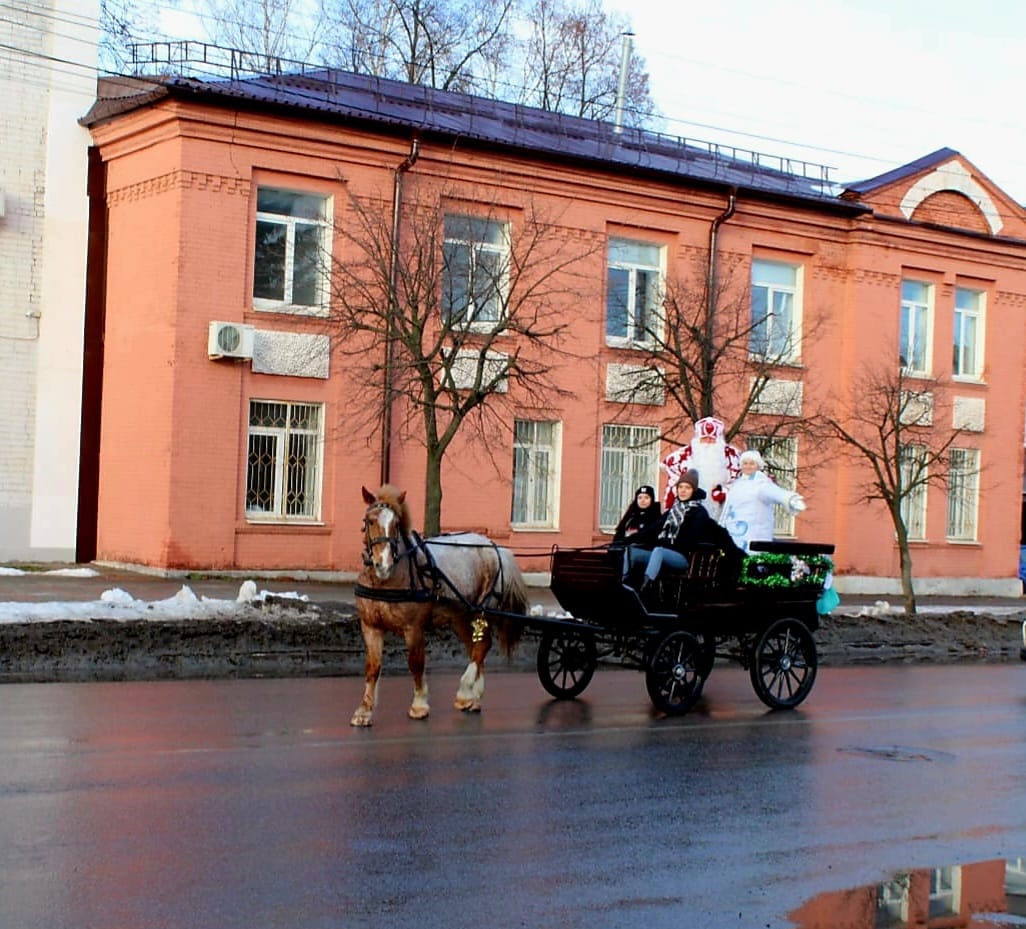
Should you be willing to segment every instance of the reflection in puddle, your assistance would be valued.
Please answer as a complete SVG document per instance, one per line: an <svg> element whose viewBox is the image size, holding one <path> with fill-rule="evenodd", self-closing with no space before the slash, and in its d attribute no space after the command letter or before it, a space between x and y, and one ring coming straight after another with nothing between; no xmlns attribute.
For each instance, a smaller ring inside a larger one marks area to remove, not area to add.
<svg viewBox="0 0 1026 929"><path fill-rule="evenodd" d="M788 915L800 929L963 929L1008 929L1026 926L1026 857L1006 861L999 859L948 867L920 869L896 874L888 881L877 885L821 894Z"/></svg>

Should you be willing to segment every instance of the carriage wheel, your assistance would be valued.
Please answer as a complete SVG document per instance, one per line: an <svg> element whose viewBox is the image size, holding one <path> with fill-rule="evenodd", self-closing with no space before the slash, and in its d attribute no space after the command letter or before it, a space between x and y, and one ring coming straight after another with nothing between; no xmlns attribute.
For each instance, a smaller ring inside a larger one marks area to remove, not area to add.
<svg viewBox="0 0 1026 929"><path fill-rule="evenodd" d="M692 634L682 631L673 631L661 640L652 653L646 672L646 687L653 705L659 710L670 715L678 715L686 712L699 700L704 682L701 670L707 663L707 658L700 642Z"/></svg>
<svg viewBox="0 0 1026 929"><path fill-rule="evenodd" d="M594 638L591 634L572 632L546 632L542 634L537 655L537 668L540 681L544 689L552 696L558 699L571 699L581 694L591 681L597 666L597 656Z"/></svg>
<svg viewBox="0 0 1026 929"><path fill-rule="evenodd" d="M754 646L749 670L753 689L762 702L773 709L796 707L807 697L814 683L817 669L817 651L813 636L804 623L794 619L780 619L771 624L758 638Z"/></svg>

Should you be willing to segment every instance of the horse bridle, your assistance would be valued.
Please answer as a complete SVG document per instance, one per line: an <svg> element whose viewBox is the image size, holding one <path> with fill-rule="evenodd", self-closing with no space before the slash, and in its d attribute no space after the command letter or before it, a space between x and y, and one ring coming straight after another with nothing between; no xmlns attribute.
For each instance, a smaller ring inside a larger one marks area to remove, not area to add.
<svg viewBox="0 0 1026 929"><path fill-rule="evenodd" d="M392 555L393 566L399 561L399 542L398 535L371 536L371 526L379 524L375 515L386 509L391 512L395 518L397 527L400 523L400 514L386 502L378 501L369 506L365 512L364 519L364 529L365 545L362 557L363 564L367 567L373 567L373 547L384 543L388 545Z"/></svg>

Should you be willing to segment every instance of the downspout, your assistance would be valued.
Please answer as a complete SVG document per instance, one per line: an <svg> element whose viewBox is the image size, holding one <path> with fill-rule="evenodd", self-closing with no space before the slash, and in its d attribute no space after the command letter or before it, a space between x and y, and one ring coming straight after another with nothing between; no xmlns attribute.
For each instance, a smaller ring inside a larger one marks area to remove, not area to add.
<svg viewBox="0 0 1026 929"><path fill-rule="evenodd" d="M419 138L413 137L410 152L394 173L393 211L389 268L388 297L383 392L383 407L380 480L381 484L389 483L391 475L392 421L394 353L394 320L397 312L398 294L398 265L403 177L417 161L419 154Z"/></svg>
<svg viewBox="0 0 1026 929"><path fill-rule="evenodd" d="M717 240L719 227L733 216L736 206L736 187L729 189L727 206L724 211L713 220L710 230L708 258L705 333L705 351L709 352L713 343L716 301ZM715 411L709 410L703 410L702 415L714 415Z"/></svg>

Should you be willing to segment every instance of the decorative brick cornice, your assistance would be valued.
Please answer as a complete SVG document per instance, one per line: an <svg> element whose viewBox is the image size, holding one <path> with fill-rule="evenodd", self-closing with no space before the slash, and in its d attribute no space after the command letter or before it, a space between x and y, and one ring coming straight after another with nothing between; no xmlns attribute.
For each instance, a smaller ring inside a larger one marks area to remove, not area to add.
<svg viewBox="0 0 1026 929"><path fill-rule="evenodd" d="M856 283L893 288L899 285L901 280L900 275L888 272L864 269L855 269L854 276Z"/></svg>
<svg viewBox="0 0 1026 929"><path fill-rule="evenodd" d="M181 189L210 190L233 195L249 195L251 184L249 178L229 177L201 172L176 170L166 174L113 190L108 191L108 205L114 206L122 202L130 202L164 194L170 191Z"/></svg>

